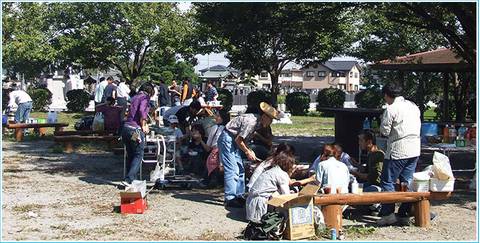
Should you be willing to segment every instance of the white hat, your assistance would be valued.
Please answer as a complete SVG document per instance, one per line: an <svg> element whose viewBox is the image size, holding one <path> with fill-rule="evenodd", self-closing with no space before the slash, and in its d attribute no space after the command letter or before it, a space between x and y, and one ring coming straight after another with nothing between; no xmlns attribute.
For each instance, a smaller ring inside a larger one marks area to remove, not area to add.
<svg viewBox="0 0 480 243"><path fill-rule="evenodd" d="M171 123L177 123L179 122L177 116L175 115L170 115L168 118L168 122Z"/></svg>

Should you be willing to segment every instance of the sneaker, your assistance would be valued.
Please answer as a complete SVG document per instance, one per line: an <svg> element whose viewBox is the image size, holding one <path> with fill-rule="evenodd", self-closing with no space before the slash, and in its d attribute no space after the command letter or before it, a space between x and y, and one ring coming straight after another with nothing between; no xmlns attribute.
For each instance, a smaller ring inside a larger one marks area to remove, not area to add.
<svg viewBox="0 0 480 243"><path fill-rule="evenodd" d="M398 217L397 220L398 225L401 226L410 226L411 223L410 218L411 217Z"/></svg>
<svg viewBox="0 0 480 243"><path fill-rule="evenodd" d="M394 213L393 213L386 216L381 217L380 219L376 221L376 224L379 226L383 226L392 225L396 223L397 221L397 219Z"/></svg>

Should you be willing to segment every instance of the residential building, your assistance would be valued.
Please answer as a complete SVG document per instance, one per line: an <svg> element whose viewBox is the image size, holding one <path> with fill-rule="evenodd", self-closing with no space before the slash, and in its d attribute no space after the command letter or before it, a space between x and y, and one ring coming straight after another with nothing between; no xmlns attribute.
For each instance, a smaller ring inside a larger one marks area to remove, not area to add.
<svg viewBox="0 0 480 243"><path fill-rule="evenodd" d="M199 69L200 74L199 77L202 81L206 83L208 81L213 81L216 87L222 87L228 84L234 84L239 81L240 76L241 72L239 70L221 65L216 65L211 67L200 70Z"/></svg>
<svg viewBox="0 0 480 243"><path fill-rule="evenodd" d="M279 83L282 88L297 88L301 89L303 86L303 71L299 69L295 68L291 68L293 69L283 69L279 77Z"/></svg>
<svg viewBox="0 0 480 243"><path fill-rule="evenodd" d="M303 74L303 89L310 90L315 90L333 87L334 88L338 88L350 92L354 92L359 90L360 80L360 67L356 61L328 61L323 63L317 62L313 62L307 65L302 68Z"/></svg>

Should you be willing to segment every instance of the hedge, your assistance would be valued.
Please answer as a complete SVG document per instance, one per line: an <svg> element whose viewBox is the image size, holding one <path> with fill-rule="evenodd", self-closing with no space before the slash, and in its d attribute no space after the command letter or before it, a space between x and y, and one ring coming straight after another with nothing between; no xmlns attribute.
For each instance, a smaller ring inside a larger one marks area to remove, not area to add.
<svg viewBox="0 0 480 243"><path fill-rule="evenodd" d="M381 108L384 103L383 100L383 96L381 90L374 88L369 88L371 89L367 89L363 90L356 94L355 98L355 102L358 108Z"/></svg>
<svg viewBox="0 0 480 243"><path fill-rule="evenodd" d="M233 103L233 97L232 93L228 90L219 88L218 90L217 88L218 95L217 100L221 101L222 106L224 111L228 112L231 110Z"/></svg>
<svg viewBox="0 0 480 243"><path fill-rule="evenodd" d="M45 111L47 110L49 105L51 104L52 94L48 89L42 88L31 88L27 90L27 92L30 96L32 99L32 110L37 111Z"/></svg>
<svg viewBox="0 0 480 243"><path fill-rule="evenodd" d="M317 110L320 111L320 108L342 108L345 101L345 93L341 89L333 88L326 88L328 89L323 89L319 91L317 98L318 105L317 106ZM326 116L332 116L335 115L331 112L324 112L322 113Z"/></svg>
<svg viewBox="0 0 480 243"><path fill-rule="evenodd" d="M310 103L310 99L309 95L304 92L292 92L294 93L289 93L286 97L286 105L287 109L291 112L292 115L306 115L308 112L309 107Z"/></svg>
<svg viewBox="0 0 480 243"><path fill-rule="evenodd" d="M69 111L76 112L83 112L88 107L90 100L90 94L84 90L80 89L75 89L77 90L71 90L66 94L67 98L67 107Z"/></svg>
<svg viewBox="0 0 480 243"><path fill-rule="evenodd" d="M271 104L272 96L271 92L260 90L259 91L255 91L251 92L247 95L247 108L246 113L259 113L260 105L261 102L266 102L270 104Z"/></svg>

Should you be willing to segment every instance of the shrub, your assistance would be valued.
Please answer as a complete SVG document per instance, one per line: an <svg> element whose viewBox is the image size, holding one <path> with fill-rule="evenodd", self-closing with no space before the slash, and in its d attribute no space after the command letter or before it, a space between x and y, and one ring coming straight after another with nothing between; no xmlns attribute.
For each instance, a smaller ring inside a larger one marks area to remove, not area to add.
<svg viewBox="0 0 480 243"><path fill-rule="evenodd" d="M48 89L42 88L30 88L26 91L30 96L32 99L32 109L35 111L46 111L46 110L51 103L52 95L52 94Z"/></svg>
<svg viewBox="0 0 480 243"><path fill-rule="evenodd" d="M67 107L69 111L76 112L82 112L88 107L90 100L90 94L84 90L80 89L75 89L77 90L71 90L66 94L67 98Z"/></svg>
<svg viewBox="0 0 480 243"><path fill-rule="evenodd" d="M310 98L309 95L303 92L292 92L294 93L289 93L286 97L286 106L288 110L293 114L291 115L306 115L308 112L310 102Z"/></svg>
<svg viewBox="0 0 480 243"><path fill-rule="evenodd" d="M223 106L223 110L227 112L228 112L231 110L233 103L233 97L232 93L228 90L219 88L218 90L217 88L218 95L217 100L221 101L221 103Z"/></svg>
<svg viewBox="0 0 480 243"><path fill-rule="evenodd" d="M362 91L361 91L355 95L355 101L356 105L360 108L381 108L384 102L383 101L383 96L381 90L374 88L369 88L371 89L366 89Z"/></svg>
<svg viewBox="0 0 480 243"><path fill-rule="evenodd" d="M277 103L280 104L285 104L286 100L286 96L284 95L278 95L277 98Z"/></svg>
<svg viewBox="0 0 480 243"><path fill-rule="evenodd" d="M318 105L317 106L317 110L321 111L320 110L320 108L342 108L345 101L345 94L342 90L334 88L326 88L328 89L323 89L319 91L317 98ZM333 116L333 112L324 112L325 117L326 116Z"/></svg>
<svg viewBox="0 0 480 243"><path fill-rule="evenodd" d="M251 92L247 95L247 108L246 113L259 113L260 105L261 102L266 102L270 104L271 104L271 100L272 96L271 92L260 90L259 91L255 91Z"/></svg>

